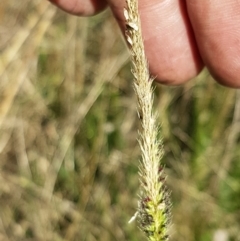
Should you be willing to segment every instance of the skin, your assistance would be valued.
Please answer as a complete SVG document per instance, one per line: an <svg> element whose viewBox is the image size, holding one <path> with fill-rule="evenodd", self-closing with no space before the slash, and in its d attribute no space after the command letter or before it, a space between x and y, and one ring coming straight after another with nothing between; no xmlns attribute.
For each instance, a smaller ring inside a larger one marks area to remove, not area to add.
<svg viewBox="0 0 240 241"><path fill-rule="evenodd" d="M199 1L195 0L139 0L139 9L141 17L142 29L146 53L152 75L157 77L158 82L170 85L178 85L184 83L198 74L205 65L217 81L223 85L235 88L240 88L240 0L203 0ZM88 16L96 14L102 11L109 6L123 31L125 22L123 15L124 0L50 0L51 2L69 13L81 16Z"/></svg>

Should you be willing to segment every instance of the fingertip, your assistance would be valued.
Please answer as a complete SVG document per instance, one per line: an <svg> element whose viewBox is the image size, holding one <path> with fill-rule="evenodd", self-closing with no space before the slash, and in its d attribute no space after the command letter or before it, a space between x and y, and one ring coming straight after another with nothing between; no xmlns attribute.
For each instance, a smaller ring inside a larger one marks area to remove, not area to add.
<svg viewBox="0 0 240 241"><path fill-rule="evenodd" d="M173 45L171 45L171 50L164 51L164 47L157 45L149 44L145 43L146 56L150 64L150 73L156 77L156 81L162 84L172 86L179 85L183 84L197 76L201 71L203 69L204 65L200 56L197 49L193 45L189 47L190 45L185 46L186 50L182 51L184 48L184 44L181 50L175 49Z"/></svg>
<svg viewBox="0 0 240 241"><path fill-rule="evenodd" d="M186 67L189 65L178 65L172 66L169 70L171 69L171 71L162 70L162 68L160 68L157 70L152 70L150 69L152 75L155 76L156 76L155 81L161 84L167 85L170 86L176 86L184 84L195 77L200 73L203 68L203 65L200 61L198 65L193 67L192 66L188 66L191 68Z"/></svg>
<svg viewBox="0 0 240 241"><path fill-rule="evenodd" d="M107 2L104 0L47 0L50 2L54 5L58 7L64 11L77 16L91 16L96 14L104 10L107 6Z"/></svg>
<svg viewBox="0 0 240 241"><path fill-rule="evenodd" d="M215 80L220 84L227 87L234 88L240 88L240 74L239 76L240 70L240 60L236 62L233 61L226 63L223 66L221 61L219 65L218 62L215 62L214 66L208 67L209 71Z"/></svg>
<svg viewBox="0 0 240 241"><path fill-rule="evenodd" d="M233 88L240 88L240 47L238 43L239 35L240 37L240 32L234 31L236 34L232 34L232 28L228 28L231 29L224 34L222 30L217 33L209 34L209 36L205 38L205 44L212 47L202 48L202 51L201 51L205 64L216 81L222 85ZM218 37L216 40L216 35Z"/></svg>
<svg viewBox="0 0 240 241"><path fill-rule="evenodd" d="M235 88L240 88L240 44L239 46L240 32L239 28L240 20L240 14L239 16L240 6L238 1L231 0L227 1L211 0L213 1L206 0L198 1L192 0L188 0L188 11L195 34L198 47L203 60L209 71L218 83L225 86Z"/></svg>

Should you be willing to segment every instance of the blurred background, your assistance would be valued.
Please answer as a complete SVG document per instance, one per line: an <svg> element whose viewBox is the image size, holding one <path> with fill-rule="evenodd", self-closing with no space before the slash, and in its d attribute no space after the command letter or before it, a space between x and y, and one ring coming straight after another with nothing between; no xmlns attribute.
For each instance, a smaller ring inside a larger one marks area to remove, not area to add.
<svg viewBox="0 0 240 241"><path fill-rule="evenodd" d="M135 223L127 224L129 220L135 212L139 190L138 175L139 148L136 140L139 123L136 112L136 101L132 86L129 55L119 30L109 10L92 18L83 18L71 16L50 5L46 0L0 1L0 241L113 241L136 241L145 239ZM164 162L168 176L167 182L172 193L173 209L172 241L240 241L240 235L240 92L217 85L205 69L197 78L180 87L166 87L156 84L154 105L159 114L165 150Z"/></svg>

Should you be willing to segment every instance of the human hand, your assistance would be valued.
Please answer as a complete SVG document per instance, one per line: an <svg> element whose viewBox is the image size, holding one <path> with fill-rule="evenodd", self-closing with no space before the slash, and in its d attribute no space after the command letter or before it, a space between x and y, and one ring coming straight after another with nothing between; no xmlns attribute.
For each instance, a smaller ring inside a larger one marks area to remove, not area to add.
<svg viewBox="0 0 240 241"><path fill-rule="evenodd" d="M236 88L240 87L240 0L203 0L199 1L195 0L139 0L139 9L141 17L142 29L146 54L149 64L150 70L153 76L157 76L157 81L170 85L176 85L181 84L196 76L200 72L205 64L213 76L219 83L227 86ZM69 13L77 15L86 16L95 14L110 6L123 32L125 27L125 22L123 14L123 8L125 4L125 0L49 0L53 3Z"/></svg>

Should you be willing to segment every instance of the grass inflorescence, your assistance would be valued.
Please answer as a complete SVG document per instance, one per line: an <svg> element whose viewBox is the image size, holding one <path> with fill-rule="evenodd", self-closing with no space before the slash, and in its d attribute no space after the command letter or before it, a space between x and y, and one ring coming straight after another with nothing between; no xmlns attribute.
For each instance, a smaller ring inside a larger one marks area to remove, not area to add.
<svg viewBox="0 0 240 241"><path fill-rule="evenodd" d="M141 124L141 128L139 136L139 141L142 157L139 170L141 187L142 187L138 209L138 220L141 228L146 234L150 241L164 241L168 239L168 232L170 220L170 208L169 193L166 188L165 181L164 169L160 161L162 157L163 153L162 141L159 138L159 126L157 123L156 115L153 110L153 89L152 85L153 79L150 75L144 50L144 46L142 38L140 20L138 12L138 0L126 0L126 7L124 10L124 14L126 22L126 28L125 35L130 48L132 59L132 71L134 78L134 89L137 97L138 105L138 113Z"/></svg>

